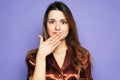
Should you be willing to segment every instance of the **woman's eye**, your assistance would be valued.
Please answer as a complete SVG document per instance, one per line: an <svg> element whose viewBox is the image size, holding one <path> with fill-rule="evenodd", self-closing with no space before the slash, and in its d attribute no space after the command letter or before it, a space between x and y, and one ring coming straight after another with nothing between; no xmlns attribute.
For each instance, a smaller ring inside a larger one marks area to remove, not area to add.
<svg viewBox="0 0 120 80"><path fill-rule="evenodd" d="M50 24L54 24L54 21L49 21Z"/></svg>
<svg viewBox="0 0 120 80"><path fill-rule="evenodd" d="M67 24L67 21L62 21L62 24Z"/></svg>

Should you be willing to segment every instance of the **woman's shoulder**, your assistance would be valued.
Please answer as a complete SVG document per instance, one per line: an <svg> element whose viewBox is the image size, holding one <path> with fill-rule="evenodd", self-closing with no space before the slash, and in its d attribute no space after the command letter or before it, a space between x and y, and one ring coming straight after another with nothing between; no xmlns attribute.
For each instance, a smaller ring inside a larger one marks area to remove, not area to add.
<svg viewBox="0 0 120 80"><path fill-rule="evenodd" d="M36 49L29 50L26 56L26 62L29 64L35 65L36 56L38 51L38 48L34 48Z"/></svg>
<svg viewBox="0 0 120 80"><path fill-rule="evenodd" d="M82 52L84 54L89 55L89 51L85 48L84 47L80 47L80 52Z"/></svg>
<svg viewBox="0 0 120 80"><path fill-rule="evenodd" d="M39 48L34 48L36 49L29 50L27 53L27 54L26 58L35 57L37 53L38 49Z"/></svg>
<svg viewBox="0 0 120 80"><path fill-rule="evenodd" d="M82 47L80 47L80 52L79 50L78 55L80 59L82 64L83 64L84 68L88 67L88 66L91 62L91 56L89 52L86 48Z"/></svg>
<svg viewBox="0 0 120 80"><path fill-rule="evenodd" d="M85 48L83 47L79 47L78 51L76 52L78 52L78 56L80 56L84 58L88 58L90 55L89 51Z"/></svg>

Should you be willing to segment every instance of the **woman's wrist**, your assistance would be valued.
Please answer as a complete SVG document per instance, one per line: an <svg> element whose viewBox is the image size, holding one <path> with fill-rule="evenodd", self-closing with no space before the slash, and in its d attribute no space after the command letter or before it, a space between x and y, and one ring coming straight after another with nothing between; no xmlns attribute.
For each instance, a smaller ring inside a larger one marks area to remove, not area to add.
<svg viewBox="0 0 120 80"><path fill-rule="evenodd" d="M36 57L36 61L42 61L46 60L46 56L45 53L43 53L39 51L38 52Z"/></svg>

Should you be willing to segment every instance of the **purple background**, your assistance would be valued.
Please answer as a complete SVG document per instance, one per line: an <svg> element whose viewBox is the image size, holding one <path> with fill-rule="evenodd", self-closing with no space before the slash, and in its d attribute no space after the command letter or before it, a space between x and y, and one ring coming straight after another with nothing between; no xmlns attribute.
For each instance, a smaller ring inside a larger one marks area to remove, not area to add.
<svg viewBox="0 0 120 80"><path fill-rule="evenodd" d="M120 53L119 55L120 49L120 5L120 0L68 0L63 0L63 2L64 2L68 5L72 12L76 21L80 40L82 45L87 48L90 52L92 56L93 67L93 71L92 72L94 80L120 80ZM37 48L39 44L39 40L38 35L41 34L43 16L46 8L47 8L48 4L54 1L55 0L47 0L49 1L43 0L0 0L0 80L26 80L27 72L27 67L25 61L26 54L28 50L35 48Z"/></svg>

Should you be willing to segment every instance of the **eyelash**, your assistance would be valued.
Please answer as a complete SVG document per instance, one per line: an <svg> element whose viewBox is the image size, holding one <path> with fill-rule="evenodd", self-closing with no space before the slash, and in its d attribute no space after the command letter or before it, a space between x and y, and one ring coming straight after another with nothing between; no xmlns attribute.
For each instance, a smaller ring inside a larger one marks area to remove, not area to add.
<svg viewBox="0 0 120 80"><path fill-rule="evenodd" d="M49 24L54 24L55 21L48 21ZM67 21L61 21L62 24L67 24Z"/></svg>
<svg viewBox="0 0 120 80"><path fill-rule="evenodd" d="M62 21L61 20L62 24L67 24L67 21Z"/></svg>
<svg viewBox="0 0 120 80"><path fill-rule="evenodd" d="M49 21L50 24L53 24L55 22L53 21Z"/></svg>

